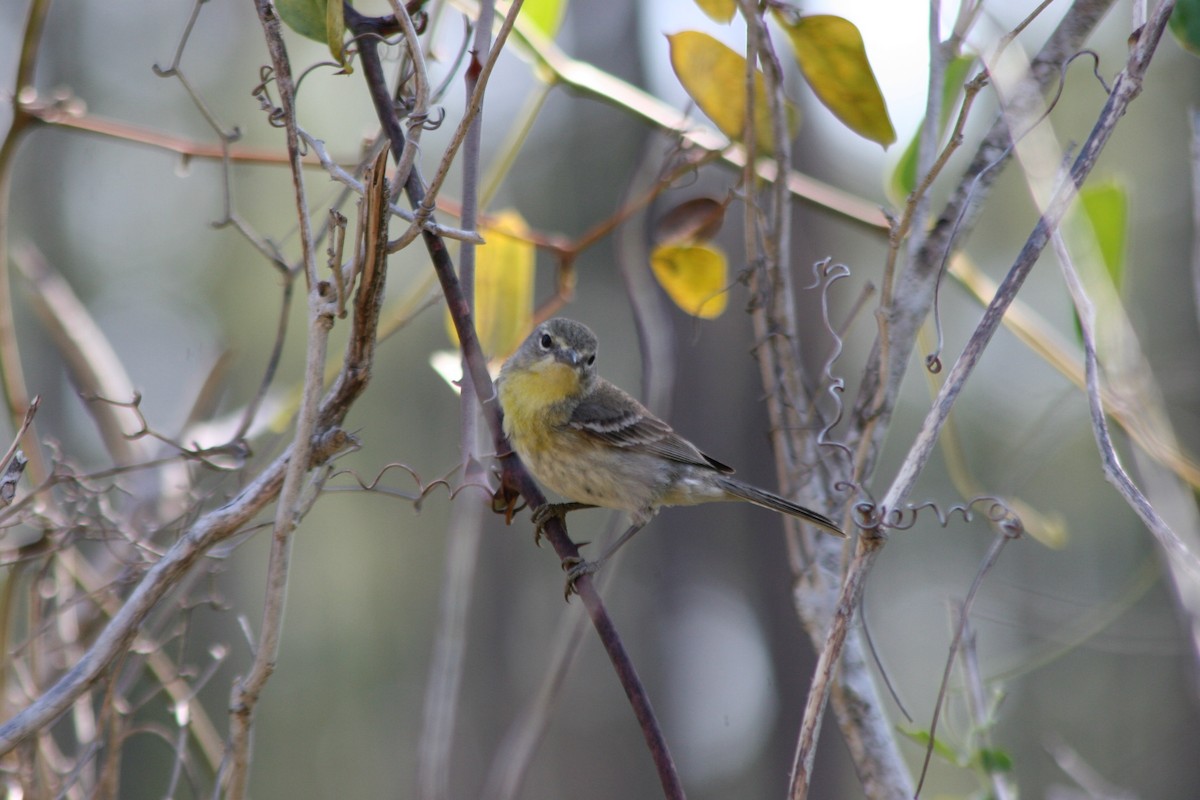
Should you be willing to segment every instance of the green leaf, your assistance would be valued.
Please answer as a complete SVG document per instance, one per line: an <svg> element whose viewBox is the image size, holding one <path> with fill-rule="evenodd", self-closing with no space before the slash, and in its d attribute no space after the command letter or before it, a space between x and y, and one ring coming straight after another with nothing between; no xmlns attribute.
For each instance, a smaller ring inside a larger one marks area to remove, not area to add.
<svg viewBox="0 0 1200 800"><path fill-rule="evenodd" d="M710 35L697 31L684 31L668 36L672 66L682 85L699 107L727 137L734 141L742 141L746 111L745 83L746 67L745 58ZM756 71L754 79L754 127L756 148L763 155L774 151L770 113L765 88L765 82L760 71ZM795 130L795 112L789 103L786 109L789 133Z"/></svg>
<svg viewBox="0 0 1200 800"><path fill-rule="evenodd" d="M561 26L566 10L567 0L525 0L519 13L521 18L532 25L537 31L549 39L553 40Z"/></svg>
<svg viewBox="0 0 1200 800"><path fill-rule="evenodd" d="M327 28L327 0L276 0L275 5L281 19L287 26L304 37L323 43L327 42L326 32Z"/></svg>
<svg viewBox="0 0 1200 800"><path fill-rule="evenodd" d="M1184 49L1200 57L1200 0L1179 0L1168 21L1170 31Z"/></svg>
<svg viewBox="0 0 1200 800"><path fill-rule="evenodd" d="M940 739L935 739L933 746L933 752L950 764L963 767L963 759L954 748ZM910 728L900 728L901 733L924 748L928 748L931 737L929 731Z"/></svg>
<svg viewBox="0 0 1200 800"><path fill-rule="evenodd" d="M1064 222L1064 229L1073 250L1083 254L1097 254L1101 263L1093 269L1091 260L1079 262L1080 273L1099 309L1104 298L1109 296L1110 289L1095 283L1107 278L1113 295L1119 295L1123 286L1126 261L1128 218L1128 202L1126 189L1115 181L1085 185ZM1072 311L1077 336L1082 343L1082 330L1077 313ZM1105 317L1099 312L1098 320L1102 325Z"/></svg>
<svg viewBox="0 0 1200 800"><path fill-rule="evenodd" d="M736 0L695 0L696 4L708 17L721 24L726 24L730 22L736 12L737 6Z"/></svg>
<svg viewBox="0 0 1200 800"><path fill-rule="evenodd" d="M983 748L976 753L975 761L982 770L989 775L999 773L1012 773L1014 766L1013 758L1005 751L994 748Z"/></svg>
<svg viewBox="0 0 1200 800"><path fill-rule="evenodd" d="M329 48L331 53L346 72L350 70L343 53L346 30L344 20L344 8L340 0L276 0L275 6L282 21L289 27L304 37L326 44Z"/></svg>
<svg viewBox="0 0 1200 800"><path fill-rule="evenodd" d="M1101 184L1084 186L1079 195L1079 209L1089 222L1106 271L1118 293L1123 286L1126 258L1128 219L1128 201L1126 189L1115 181Z"/></svg>
<svg viewBox="0 0 1200 800"><path fill-rule="evenodd" d="M863 137L886 147L896 141L896 134L888 113L885 102L868 60L862 38L856 26L844 18L832 15L813 15L792 20L775 11L776 18L790 39L800 70L820 101L849 128Z"/></svg>
<svg viewBox="0 0 1200 800"><path fill-rule="evenodd" d="M970 70L977 60L975 56L963 54L956 57L947 65L944 78L938 135L940 142L945 133L951 112L957 107L958 101ZM889 189L893 202L899 206L917 186L917 163L920 135L919 127L893 171Z"/></svg>
<svg viewBox="0 0 1200 800"><path fill-rule="evenodd" d="M723 252L713 246L698 244L662 245L654 249L651 255L651 266L654 275L673 302L688 314L705 319L715 318L724 312L728 301L728 274L727 261Z"/></svg>

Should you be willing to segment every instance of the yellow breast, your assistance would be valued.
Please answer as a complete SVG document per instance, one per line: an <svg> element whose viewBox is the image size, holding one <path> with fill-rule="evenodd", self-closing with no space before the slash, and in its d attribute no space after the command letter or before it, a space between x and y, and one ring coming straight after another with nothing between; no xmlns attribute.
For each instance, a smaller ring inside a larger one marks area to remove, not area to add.
<svg viewBox="0 0 1200 800"><path fill-rule="evenodd" d="M579 377L577 370L559 362L545 360L529 368L511 372L503 377L498 389L499 400L504 411L504 429L512 444L522 453L528 444L535 446L552 432L554 427L564 425L570 412L568 400L580 392Z"/></svg>

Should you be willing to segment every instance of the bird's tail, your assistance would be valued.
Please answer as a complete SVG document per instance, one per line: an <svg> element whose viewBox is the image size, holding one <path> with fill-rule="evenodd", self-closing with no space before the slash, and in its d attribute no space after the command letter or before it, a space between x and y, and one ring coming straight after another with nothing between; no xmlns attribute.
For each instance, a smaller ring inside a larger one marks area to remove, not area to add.
<svg viewBox="0 0 1200 800"><path fill-rule="evenodd" d="M717 481L729 495L765 508L793 516L813 524L834 535L845 538L846 534L831 520L825 516L765 490L755 487L732 478L721 476Z"/></svg>

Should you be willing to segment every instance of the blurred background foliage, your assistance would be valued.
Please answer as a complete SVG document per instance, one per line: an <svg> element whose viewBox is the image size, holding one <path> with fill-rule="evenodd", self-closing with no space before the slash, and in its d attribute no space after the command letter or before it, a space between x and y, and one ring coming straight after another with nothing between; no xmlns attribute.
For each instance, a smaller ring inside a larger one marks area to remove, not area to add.
<svg viewBox="0 0 1200 800"><path fill-rule="evenodd" d="M1192 798L1200 781L1197 664L1148 535L1101 475L1083 395L1007 332L997 337L955 409L960 443L977 485L1065 520L1067 540L1056 550L1027 537L1008 549L982 589L974 619L980 663L998 696L993 742L1009 754L1025 797L1060 797L1073 782L1054 758L1064 745L1113 783L1143 798ZM221 227L225 190L220 163L48 125L25 139L13 177L10 243L36 243L84 301L126 364L154 429L176 432L219 354L231 352L222 409L236 411L258 385L273 340L280 300L279 276L233 227ZM421 503L362 490L343 477L298 531L281 658L259 708L251 788L254 797L412 797L451 501L437 489ZM790 605L790 580L779 523L770 514L738 505L668 511L626 549L604 592L657 707L692 798L779 797L784 790L812 665L812 651ZM1123 295L1185 450L1200 451L1197 308L1189 267L1193 245L1189 113L1200 86L1196 59L1168 40L1161 47L1142 94L1105 152L1097 174L1127 190L1129 242ZM487 519L472 600L450 797L478 797L500 740L537 689L563 632L582 612L560 601L562 576L553 554L533 548L526 514L510 526ZM156 77L151 66L170 63L191 4L57 0L50 10L36 82L40 93L67 92L93 114L205 144L217 138L178 81ZM533 231L575 237L611 215L666 159L672 143L619 109L557 89L549 94L489 209L516 208ZM940 527L924 515L911 531L895 535L866 589L865 619L891 681L920 729L927 729L952 631L950 607L962 597L992 536L983 521ZM923 108L925 3L806 3L804 12L835 11L859 25L900 139L889 151L849 133L806 89L790 64L788 89L802 111L794 151L796 168L887 208L886 185ZM700 322L659 298L674 335L672 401L654 409L754 483L772 485L771 458L743 286L735 285L725 315ZM349 418L364 446L339 464L370 481L389 462L401 462L430 482L458 464L458 402L430 365L431 353L450 347L436 304L384 343L370 390ZM589 630L520 797L659 797L657 781L622 693ZM576 260L574 299L562 310L598 332L601 373L636 393L643 368L619 262L646 270L654 220L683 199L726 196L737 174L711 166L690 176ZM688 101L668 61L666 34L700 28L738 47L745 34L710 21L688 1L575 0L555 40L565 52L684 108ZM224 126L241 130L240 145L282 152L282 134L269 126L251 94L267 56L251 4L208 0L182 59L188 81ZM250 659L237 617L258 620L268 536L258 534L227 555L211 582L223 605L193 610L188 640L200 664L215 641L229 652L202 695L221 728L232 681ZM88 468L107 466L107 456L51 340L22 300L16 321L31 388L41 396L40 430ZM802 285L812 263L829 256L853 270L833 295L843 313L867 282L878 282L885 236L803 203L795 208L792 261ZM321 67L305 77L300 93L300 122L346 164L377 126L362 80ZM288 173L282 166L235 165L227 191L239 216L294 258L297 244ZM1020 174L1007 171L966 251L987 275L1001 277L1036 219ZM536 84L528 62L506 53L491 81L484 116L485 169ZM1061 139L1081 141L1104 97L1085 66L1075 65L1052 118ZM120 796L160 797L174 753L149 736L129 744ZM1021 296L1074 343L1070 301L1048 254ZM832 725L820 750L813 797L854 797L861 791ZM909 380L878 474L889 477L929 403L925 382ZM979 317L979 305L949 280L941 304L950 360ZM1091 42L1108 77L1123 64L1130 9L1119 2ZM423 249L409 248L390 261L389 296L426 285L430 270ZM837 369L852 391L875 328L866 314L856 319ZM449 70L464 35L456 10L435 5L438 69ZM965 796L979 787L971 771L935 760L928 796ZM302 369L303 303L296 303L276 388L295 385ZM16 53L26 4L0 3L0 53ZM1028 13L1030 3L993 4L979 34L996 37ZM957 678L940 735L953 745L970 735ZM959 501L943 465L925 471L916 499ZM296 71L330 57L323 46L288 33ZM570 519L575 540L599 538L610 522L598 511ZM422 162L428 176L452 124L422 138ZM1021 38L1036 49L1060 14L1055 3ZM553 292L553 260L541 253L535 283L539 300ZM316 206L340 189L315 169L307 173ZM812 304L811 359L820 364L829 344ZM458 77L442 103L453 121L464 100ZM967 131L976 134L993 111L985 95ZM256 456L272 454L279 434L267 430L255 443ZM729 254L742 252L732 224L716 239ZM418 487L394 469L384 484L407 493ZM15 58L4 57L0 85L11 86ZM904 745L915 768L923 748Z"/></svg>

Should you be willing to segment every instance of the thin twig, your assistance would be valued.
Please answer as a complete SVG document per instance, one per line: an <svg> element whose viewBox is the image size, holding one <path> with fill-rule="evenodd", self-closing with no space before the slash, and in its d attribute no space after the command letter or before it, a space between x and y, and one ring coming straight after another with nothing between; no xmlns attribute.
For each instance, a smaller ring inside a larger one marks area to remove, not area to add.
<svg viewBox="0 0 1200 800"><path fill-rule="evenodd" d="M1160 39L1172 4L1168 1L1160 5L1138 41L1070 172L1070 177L1051 200L958 360L947 377L922 428L884 498L878 520L886 519L888 510L899 508L914 486L917 477L935 448L937 436L955 399L999 324L1003 314L1049 240L1050 232L1056 228L1080 185L1093 168L1100 153L1129 104L1140 91L1142 78ZM886 539L886 532L880 528L864 530L846 574L830 626L830 633L819 655L816 673L808 698L808 705L815 708L811 714L806 710L806 727L802 730L800 748L811 747L815 741L820 708L825 702L834 670L844 646L865 579Z"/></svg>
<svg viewBox="0 0 1200 800"><path fill-rule="evenodd" d="M9 252L8 233L11 222L10 206L13 175L18 147L25 134L33 127L34 119L24 108L25 103L36 99L34 75L44 27L50 4L49 0L31 0L22 34L16 73L11 91L13 115L9 130L0 145L0 389L13 429L19 427L30 402L30 394L26 383L13 313L12 282L9 270ZM40 484L48 476L35 427L31 427L25 447L31 478Z"/></svg>
<svg viewBox="0 0 1200 800"><path fill-rule="evenodd" d="M683 798L684 791L661 729L637 672L589 575L576 582L577 590L630 702L654 761L666 798ZM500 411L475 328L473 311L465 301L453 264L442 238L425 230L422 235L441 286L460 344L466 367L471 372L483 415L492 433L496 452L512 454L501 430ZM360 59L376 113L396 155L403 151L405 133L396 118L386 86L376 44L370 36L361 40ZM545 497L514 454L502 462L503 481L517 490L532 509L546 503ZM561 560L580 558L579 549L570 539L560 521L553 519L543 532ZM409 201L416 208L424 207L424 185L415 166L404 188ZM358 34L372 30L378 23L347 11L347 24Z"/></svg>
<svg viewBox="0 0 1200 800"><path fill-rule="evenodd" d="M473 595L481 534L483 506L477 502L456 503L451 515L437 629L430 666L418 756L418 793L423 800L442 800L449 797L454 728L463 675L467 617ZM478 93L480 74L478 54L490 51L494 9L491 0L483 0L475 31L472 59L463 78L468 105L478 101L480 107L464 109L464 119L469 119L462 150L462 224L468 228L478 228L478 200L484 95ZM487 480L479 459L479 406L472 375L464 366L460 394L460 449L465 483ZM476 249L473 243L463 243L459 257L459 275L467 305L474 311ZM420 93L425 77L424 57L414 30L409 40L409 58L414 65ZM414 153L414 138L422 126L411 126L404 154ZM391 1L398 20L408 16L396 0ZM397 171L397 180L406 181L411 164ZM423 119L422 97L417 104ZM408 20L406 32L413 27Z"/></svg>
<svg viewBox="0 0 1200 800"><path fill-rule="evenodd" d="M1060 266L1079 319L1084 348L1087 393L1093 429L1105 476L1146 526L1167 558L1176 592L1192 595L1185 599L1185 606L1191 616L1193 648L1196 648L1196 614L1195 591L1200 584L1200 555L1190 550L1129 476L1120 461L1110 436L1103 404L1095 342L1096 310L1086 291L1060 234L1056 232L1053 239Z"/></svg>
<svg viewBox="0 0 1200 800"><path fill-rule="evenodd" d="M288 463L276 508L268 566L266 592L258 643L248 673L236 684L230 706L231 727L223 777L228 797L239 800L246 796L249 769L249 747L256 703L275 666L280 646L294 532L301 517L301 491L318 422L318 414L329 335L336 311L328 282L319 280L300 155L300 143L295 116L295 90L291 80L290 65L278 18L267 0L258 0L256 6L271 57L284 114L303 257L303 268L308 288L308 340L302 398L291 446L293 457Z"/></svg>
<svg viewBox="0 0 1200 800"><path fill-rule="evenodd" d="M302 128L298 131L307 146L334 180L361 196L364 191L363 183L341 167L329 154L322 141L313 137ZM445 238L482 244L484 240L477 232L443 225L429 218L424 224L425 229ZM393 204L388 207L393 214L408 222L414 222L416 214L409 210Z"/></svg>
<svg viewBox="0 0 1200 800"><path fill-rule="evenodd" d="M979 590L985 577L996 563L1005 545L1022 532L1018 524L1006 526L1002 524L997 532L974 577L970 587L956 616L955 632L948 651L945 665L929 727L929 741L925 751L923 764L914 797L919 797L933 754L938 723L944 706L953 666L958 656L959 647L968 629L970 613Z"/></svg>
<svg viewBox="0 0 1200 800"><path fill-rule="evenodd" d="M232 163L251 165L282 166L288 163L288 157L278 151L244 145L214 145L90 113L81 113L71 102L58 102L50 103L29 103L23 106L29 115L44 124L70 131L75 131L130 144L140 145L175 154L185 163L191 160L228 160ZM322 166L315 157L309 156L304 159L305 167L312 169Z"/></svg>
<svg viewBox="0 0 1200 800"><path fill-rule="evenodd" d="M1008 156L1011 138L1006 115L1000 114L978 147L962 178L936 220L916 257L898 277L889 322L889 339L886 345L878 342L866 368L854 407L854 416L861 420L855 481L859 481L871 473L886 431L899 386L909 364L918 329L927 316L932 305L938 270L955 231L960 237L973 227L980 209ZM1023 102L1031 106L1041 101L1041 93L1058 81L1062 63L1078 50L1114 0L1075 0L1033 62ZM886 364L881 361L884 351L889 358ZM878 424L866 424L878 418Z"/></svg>
<svg viewBox="0 0 1200 800"><path fill-rule="evenodd" d="M74 385L83 396L127 398L135 396L134 384L108 338L58 270L54 269L35 246L27 243L13 254L13 261L32 288L33 308L56 345L72 376ZM144 443L130 439L140 426L133 411L121 405L101 402L86 404L109 454L118 466L139 463L152 456Z"/></svg>
<svg viewBox="0 0 1200 800"><path fill-rule="evenodd" d="M270 502L278 492L291 450L288 450L268 466L232 501L202 516L147 572L125 602L75 665L30 705L0 726L0 755L7 753L67 710L83 692L99 680L113 662L125 652L136 635L139 624L157 603L212 546L233 534Z"/></svg>
<svg viewBox="0 0 1200 800"><path fill-rule="evenodd" d="M1114 784L1105 778L1089 764L1061 737L1051 736L1046 748L1052 756L1055 762L1075 783L1089 800L1139 800L1139 796L1135 793Z"/></svg>
<svg viewBox="0 0 1200 800"><path fill-rule="evenodd" d="M1144 74L1164 29L1173 1L1163 0L1130 56L1126 67L1119 75L1092 131L1071 168L1069 177L1051 198L1016 260L954 366L950 371L918 436L882 502L884 509L897 509L907 496L934 448L937 435L962 387L997 328L1004 313L1043 251L1077 193L1078 188L1090 173L1103 149L1132 100L1140 93Z"/></svg>
<svg viewBox="0 0 1200 800"><path fill-rule="evenodd" d="M410 113L411 122L405 148L397 162L393 180L399 186L403 186L407 181L419 149L419 142L421 134L424 129L429 111L428 106L430 95L429 79L426 63L416 29L409 13L399 0L391 0L394 15L402 30L413 69L413 79L415 87L412 109Z"/></svg>
<svg viewBox="0 0 1200 800"><path fill-rule="evenodd" d="M803 484L805 464L819 462L815 412L800 381L804 370L797 345L799 333L790 259L791 195L782 181L769 186L758 203L754 191L755 173L747 168L744 174L747 202L744 237L754 296L752 311L762 383L767 394L778 480L787 494L796 494ZM843 663L835 709L840 727L868 796L876 797L904 795L910 783L859 640L856 636L850 643L850 653ZM789 551L803 554L792 559L795 571L792 601L813 642L821 642L828 627L829 609L837 592L843 549L838 541L801 537L795 524L787 523ZM746 131L742 140L749 149L746 160L753 161L753 144L754 60L760 62L772 126L772 161L776 175L783 173L790 158L790 135L787 129L781 67L761 12L753 3L746 0L739 5L747 22ZM805 706L788 795L796 799L807 796L816 740L806 735L809 726L819 726L825 706L823 702ZM829 505L829 483L809 482L807 492L818 504Z"/></svg>
<svg viewBox="0 0 1200 800"><path fill-rule="evenodd" d="M400 237L401 243L410 240L420 232L420 225L433 212L437 198L460 148L475 117L481 110L483 97L491 73L518 16L523 0L513 0L486 58L477 68L477 74L465 113L451 137L436 171L419 206L415 208L416 220L407 232Z"/></svg>

